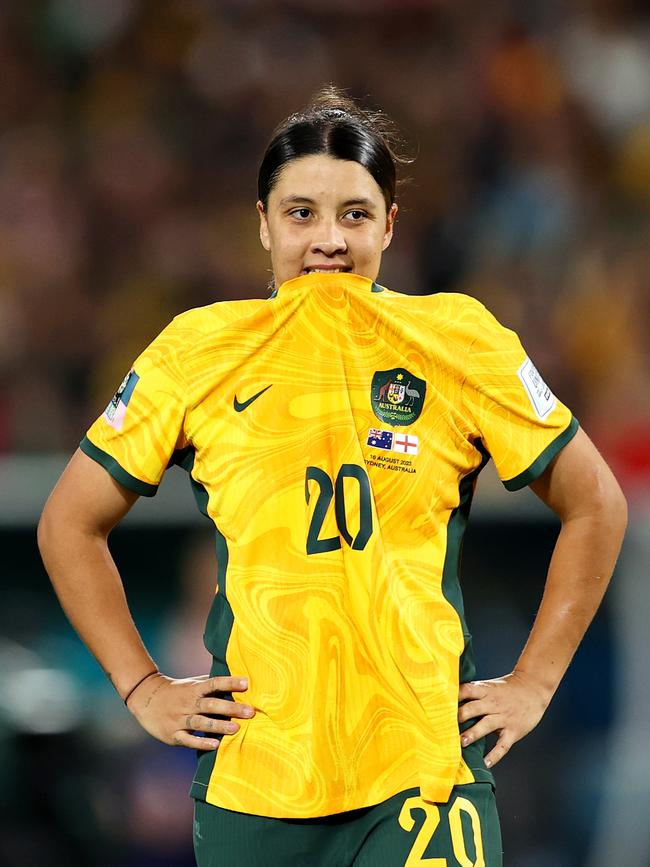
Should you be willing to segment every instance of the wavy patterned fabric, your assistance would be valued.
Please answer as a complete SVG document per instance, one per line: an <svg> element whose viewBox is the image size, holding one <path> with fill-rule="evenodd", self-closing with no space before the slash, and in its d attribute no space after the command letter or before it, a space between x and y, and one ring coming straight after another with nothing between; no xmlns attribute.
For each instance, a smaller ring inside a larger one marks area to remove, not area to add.
<svg viewBox="0 0 650 867"><path fill-rule="evenodd" d="M545 387L513 332L504 328L475 300L464 295L404 296L352 274L311 274L285 283L273 299L219 303L179 315L134 363L137 380L122 411L119 394L111 401L113 421L105 414L92 426L82 447L124 484L141 493L153 494L168 464L175 459L187 467L219 532L220 583L204 637L219 670L250 678L246 700L257 708L256 716L201 761L192 794L235 811L278 817L315 817L377 803L402 790L418 785L425 800L446 801L454 784L490 778L478 754L461 756L457 718L459 667L471 678L474 670L458 581L459 548L474 481L489 452L504 483L517 488L537 476L576 430L570 413Z"/></svg>

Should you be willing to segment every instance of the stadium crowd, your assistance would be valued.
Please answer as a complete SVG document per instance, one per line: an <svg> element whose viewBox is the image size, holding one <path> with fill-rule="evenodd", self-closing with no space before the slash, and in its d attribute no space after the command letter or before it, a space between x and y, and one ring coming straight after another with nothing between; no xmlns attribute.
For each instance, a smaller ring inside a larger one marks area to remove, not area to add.
<svg viewBox="0 0 650 867"><path fill-rule="evenodd" d="M477 297L518 334L554 391L570 406L617 472L630 499L650 486L650 14L644 0L490 0L219 0L23 0L0 9L0 455L71 451L115 391L134 357L177 312L212 301L268 295L269 261L259 242L255 205L257 164L275 123L330 80L393 117L405 135L404 151L415 157L400 193L398 227L379 280L400 292L462 291ZM68 743L24 740L20 759L0 742L7 780L16 780L24 757L39 783L32 793L0 785L0 861L35 864L87 865L89 850L100 867L186 867L191 806L184 785L194 756L134 739L130 721L96 669L86 680L101 680L94 709L106 722L100 737ZM188 675L205 663L198 642L185 644L190 631L197 636L214 580L212 542L171 535L160 561L179 548L180 602L174 613L155 611L142 631ZM576 809L561 820L576 852L594 804L572 797L579 783L597 790L595 750L586 759L573 740L560 743L559 734L579 726L581 690L603 690L609 648L596 626L588 671L580 670L545 730L546 743L576 771L563 793ZM531 840L541 801L526 786L532 753L503 769L501 779L517 781L517 811L505 827L521 867L575 867L577 861L553 840ZM27 835L24 805L38 799L60 805L47 811L47 829ZM489 638L492 647L515 625L526 635L513 604ZM25 635L46 634L45 614L24 613ZM104 769L105 779L89 793L89 767L94 761ZM93 818L63 810L61 804L83 802ZM540 793L552 768L535 766ZM128 841L129 853L107 849L109 840ZM502 581L518 591L515 567ZM593 729L608 723L606 707Z"/></svg>
<svg viewBox="0 0 650 867"><path fill-rule="evenodd" d="M325 81L334 81L393 115L407 135L407 150L417 156L402 194L400 226L382 278L392 288L415 293L461 290L477 296L518 333L553 387L569 403L630 484L650 467L648 364L650 221L650 34L646 4L625 0L575 0L571 4L409 0L319 3L258 0L137 2L133 0L53 0L2 5L0 16L0 364L6 379L0 411L1 451L69 450L124 376L124 367L174 314L194 304L264 294L267 261L257 239L254 205L256 163L274 123Z"/></svg>

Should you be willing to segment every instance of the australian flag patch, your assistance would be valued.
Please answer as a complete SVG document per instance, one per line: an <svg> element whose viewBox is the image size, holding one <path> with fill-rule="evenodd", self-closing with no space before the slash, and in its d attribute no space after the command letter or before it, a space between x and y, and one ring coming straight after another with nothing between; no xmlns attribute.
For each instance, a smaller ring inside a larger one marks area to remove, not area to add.
<svg viewBox="0 0 650 867"><path fill-rule="evenodd" d="M393 433L390 431L378 429L370 429L368 434L367 445L380 449L391 450L393 443Z"/></svg>

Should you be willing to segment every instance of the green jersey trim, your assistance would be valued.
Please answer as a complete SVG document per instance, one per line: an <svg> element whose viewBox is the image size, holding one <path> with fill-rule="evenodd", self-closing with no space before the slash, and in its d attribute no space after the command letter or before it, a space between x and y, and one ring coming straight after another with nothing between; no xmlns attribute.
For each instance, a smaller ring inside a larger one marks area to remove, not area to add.
<svg viewBox="0 0 650 867"><path fill-rule="evenodd" d="M111 476L119 483L138 495L150 497L155 496L159 486L145 482L130 474L109 454L98 447L86 436L80 443L80 449L89 457L104 467Z"/></svg>
<svg viewBox="0 0 650 867"><path fill-rule="evenodd" d="M209 612L203 636L205 647L213 656L210 677L231 675L226 659L226 652L234 621L234 616L226 594L226 579L229 556L227 541L208 512L209 495L205 487L192 476L196 451L190 446L174 453L170 464L175 464L187 471L199 511L211 520L215 529L217 562L217 591ZM213 773L219 750L210 751L197 751L198 764L190 789L190 796L200 800L205 800L210 780ZM222 697L230 701L234 700L231 693L222 693ZM223 720L227 717L217 717Z"/></svg>
<svg viewBox="0 0 650 867"><path fill-rule="evenodd" d="M533 462L528 468L513 478L503 481L504 487L510 491L516 491L528 485L536 479L543 473L550 463L562 449L577 433L579 426L578 420L573 415L567 428L552 441Z"/></svg>
<svg viewBox="0 0 650 867"><path fill-rule="evenodd" d="M218 588L209 613L204 633L204 644L213 657L213 661L210 672L210 677L232 675L226 661L226 651L234 620L232 610L225 594L226 588L226 573L228 561L228 550L226 540L215 525L218 569L217 578ZM219 750L197 752L198 763L189 793L191 797L201 800L205 800L210 780L213 774ZM234 701L232 693L224 693L220 696L229 701ZM217 717L221 719L229 719L225 717Z"/></svg>
<svg viewBox="0 0 650 867"><path fill-rule="evenodd" d="M453 606L459 617L464 636L465 644L459 663L459 679L461 683L473 680L476 674L472 641L465 618L464 606L460 581L460 571L463 540L469 517L476 479L483 468L490 461L490 456L480 440L475 444L481 455L481 461L478 467L461 480L459 486L459 503L450 516L447 527L447 544L443 568L442 589L445 599ZM476 782L487 782L495 786L493 775L484 765L483 760L485 753L486 739L482 738L462 749L462 755ZM462 732L474 724L475 720L469 720L459 728Z"/></svg>

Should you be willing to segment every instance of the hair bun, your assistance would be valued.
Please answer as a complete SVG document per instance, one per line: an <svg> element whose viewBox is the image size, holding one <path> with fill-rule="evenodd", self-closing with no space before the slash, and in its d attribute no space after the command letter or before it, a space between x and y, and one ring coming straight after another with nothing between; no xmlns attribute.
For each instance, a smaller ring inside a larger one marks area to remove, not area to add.
<svg viewBox="0 0 650 867"><path fill-rule="evenodd" d="M341 89L329 83L316 92L304 108L288 117L275 129L262 161L258 176L258 198L266 207L269 193L276 182L282 167L293 160L307 155L326 154L338 159L356 161L369 171L381 189L388 209L395 200L397 182L397 166L411 163L413 158L402 153L403 143L397 127L389 117L380 111L373 111L360 106Z"/></svg>

